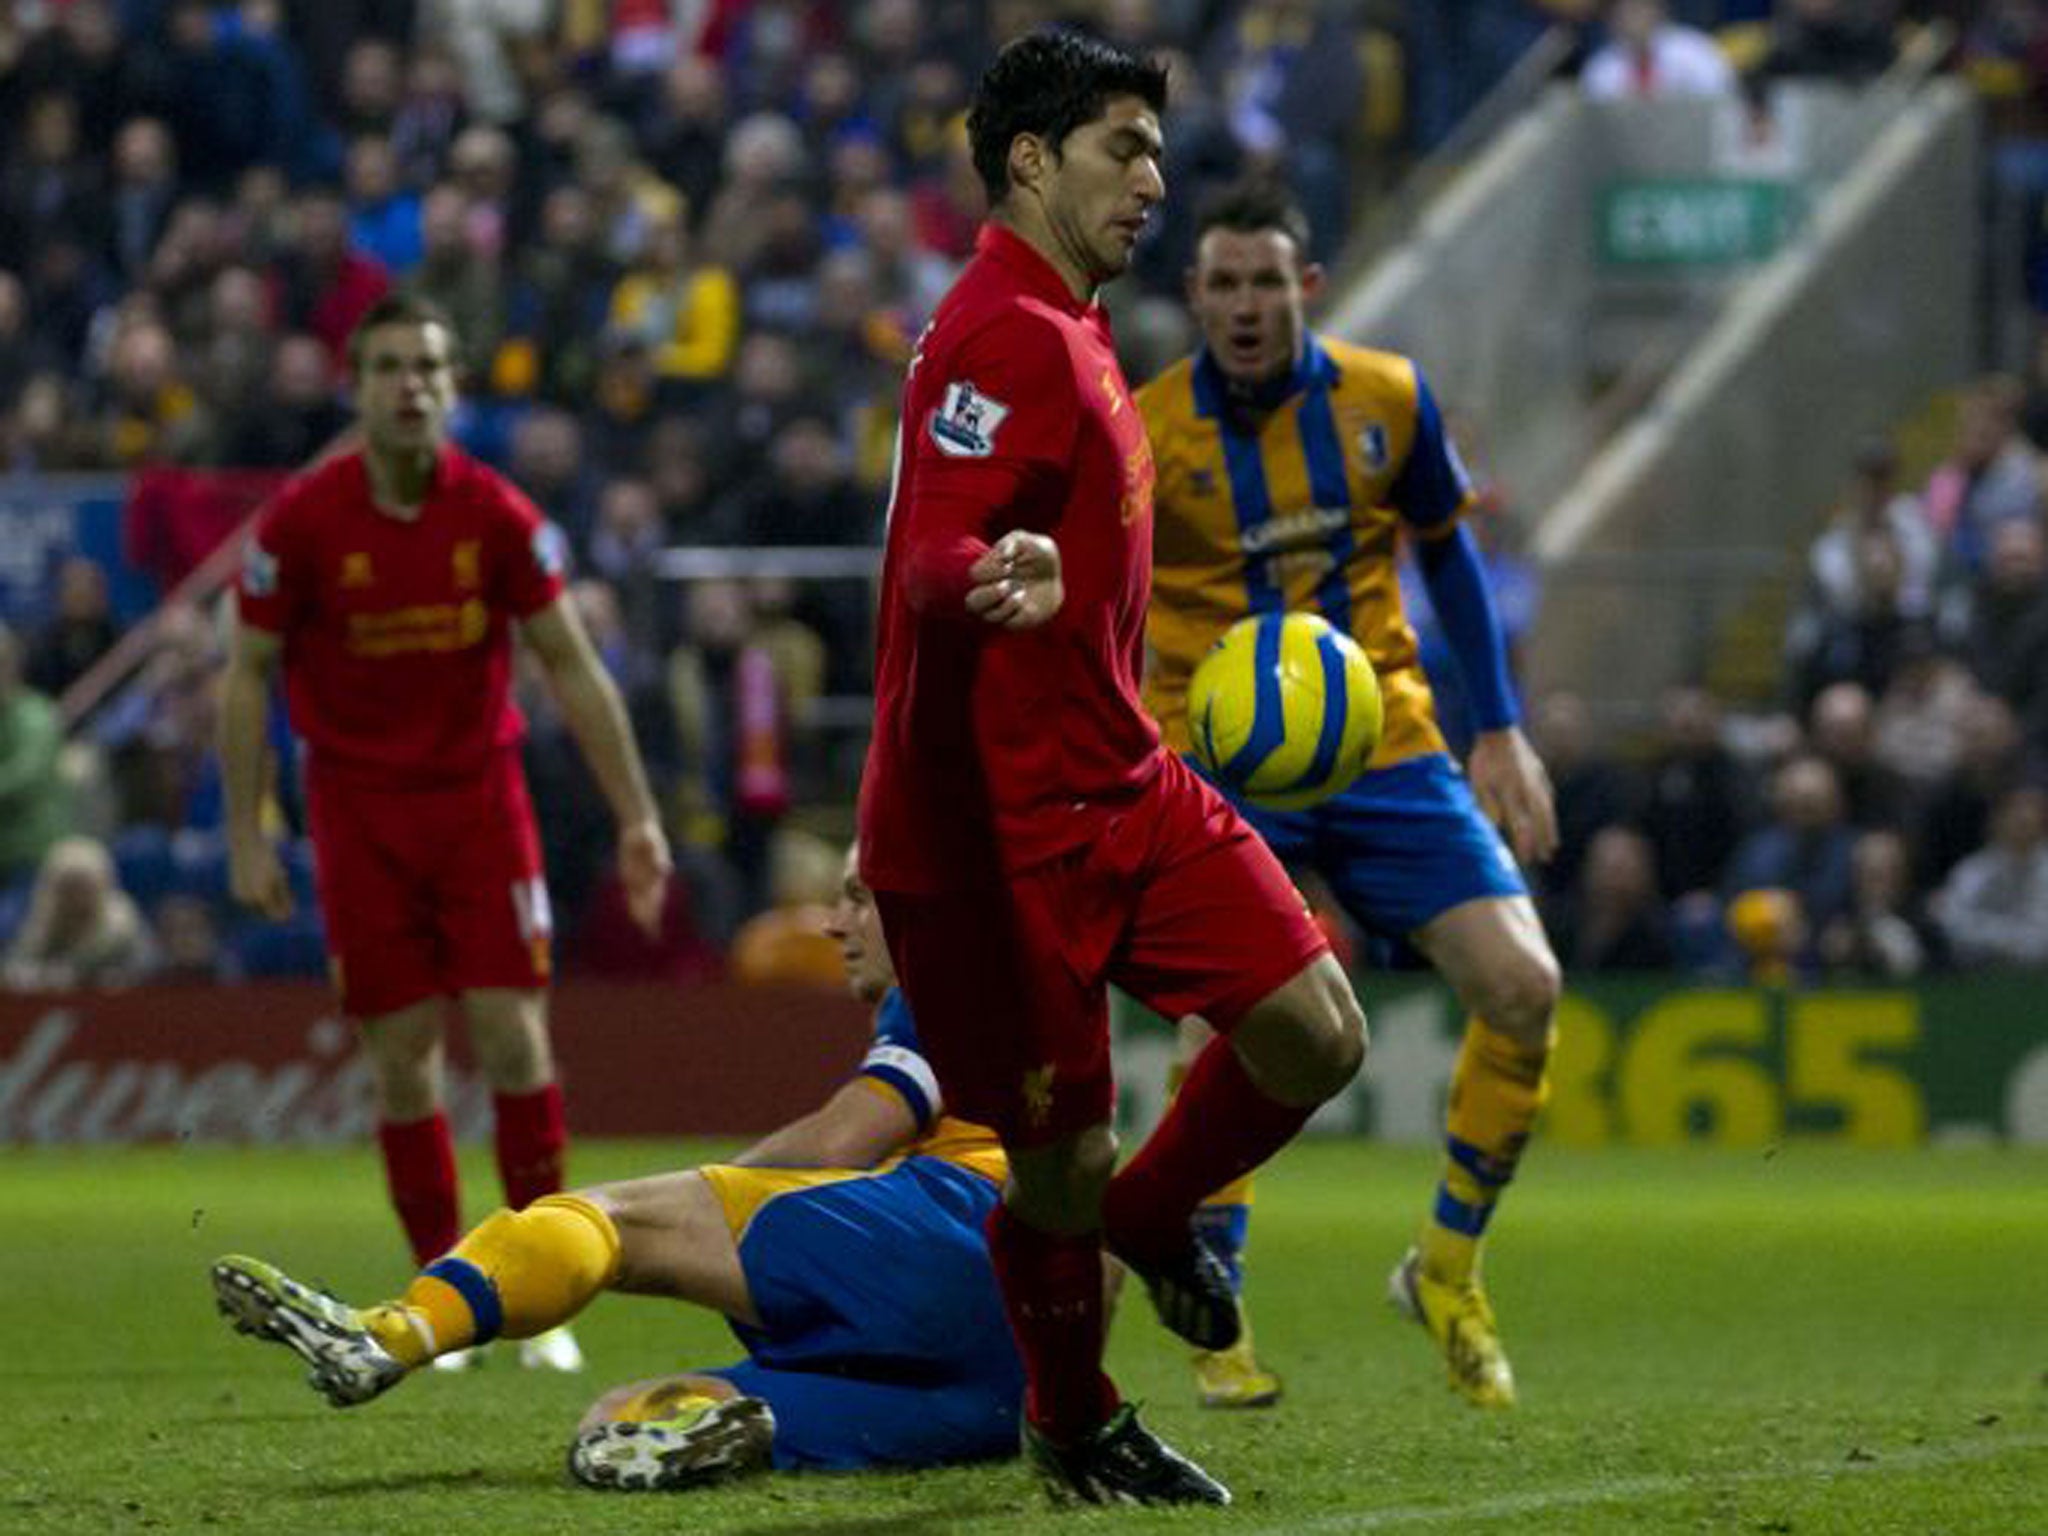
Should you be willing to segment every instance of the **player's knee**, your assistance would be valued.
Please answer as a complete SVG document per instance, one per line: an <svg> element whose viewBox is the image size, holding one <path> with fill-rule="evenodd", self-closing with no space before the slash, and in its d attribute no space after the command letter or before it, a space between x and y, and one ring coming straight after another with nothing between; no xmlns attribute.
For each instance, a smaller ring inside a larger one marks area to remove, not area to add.
<svg viewBox="0 0 2048 1536"><path fill-rule="evenodd" d="M1488 1026L1530 1049L1540 1049L1549 1038L1551 1026L1562 992L1562 974L1557 961L1546 952L1517 951L1512 959L1497 966L1488 981L1477 1011Z"/></svg>
<svg viewBox="0 0 2048 1536"><path fill-rule="evenodd" d="M1302 1105L1319 1104L1342 1090L1359 1071L1367 1047L1364 1015L1340 966L1325 955L1252 1010L1233 1030L1231 1041L1248 1073L1264 1092L1284 1103Z"/></svg>

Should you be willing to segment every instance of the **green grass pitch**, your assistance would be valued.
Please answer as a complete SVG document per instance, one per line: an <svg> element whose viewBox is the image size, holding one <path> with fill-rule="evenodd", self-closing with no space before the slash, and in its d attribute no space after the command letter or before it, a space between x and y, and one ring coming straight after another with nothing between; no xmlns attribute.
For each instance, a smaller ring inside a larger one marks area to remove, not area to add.
<svg viewBox="0 0 2048 1536"><path fill-rule="evenodd" d="M1288 1380L1288 1398L1273 1411L1222 1415L1195 1410L1183 1357L1136 1297L1117 1322L1111 1362L1158 1428L1235 1487L1231 1511L1052 1511L1017 1465L850 1477L772 1477L691 1496L601 1495L570 1487L559 1470L568 1426L602 1383L734 1356L721 1324L688 1308L632 1298L601 1299L580 1328L593 1368L580 1379L529 1375L501 1354L483 1372L419 1378L366 1408L335 1412L308 1392L286 1352L234 1336L213 1313L205 1265L222 1251L249 1251L366 1301L404 1279L397 1239L368 1153L178 1151L0 1153L0 1293L8 1322L0 1385L0 1533L342 1533L742 1533L746 1536L913 1536L1042 1530L1494 1533L2044 1533L2048 1516L2048 1155L1981 1150L1892 1155L1786 1145L1773 1154L1534 1151L1497 1224L1489 1275L1524 1397L1514 1414L1482 1417L1453 1399L1420 1332L1386 1311L1381 1290L1434 1177L1428 1154L1328 1141L1291 1150L1263 1180L1254 1228L1250 1297L1262 1351ZM574 1172L585 1182L676 1165L705 1149L617 1144L578 1147ZM493 1188L482 1162L464 1169L472 1193Z"/></svg>

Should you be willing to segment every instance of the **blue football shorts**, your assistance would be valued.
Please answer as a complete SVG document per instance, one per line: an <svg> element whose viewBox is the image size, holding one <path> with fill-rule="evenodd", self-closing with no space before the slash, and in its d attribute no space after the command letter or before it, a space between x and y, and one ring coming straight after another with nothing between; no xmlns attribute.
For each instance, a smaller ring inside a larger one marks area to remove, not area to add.
<svg viewBox="0 0 2048 1536"><path fill-rule="evenodd" d="M984 1225L1001 1192L989 1179L940 1158L913 1157L885 1172L793 1190L772 1198L755 1213L739 1242L739 1255L763 1326L733 1325L751 1358L738 1366L708 1372L769 1403L777 1419L774 1457L777 1467L823 1469L924 1465L1016 1455L1024 1381L988 1255Z"/></svg>
<svg viewBox="0 0 2048 1536"><path fill-rule="evenodd" d="M1234 796L1233 802L1289 868L1315 870L1353 919L1378 936L1403 938L1455 906L1476 899L1527 895L1527 887L1507 845L1479 807L1462 772L1448 755L1436 752L1364 773L1348 790L1306 810L1283 812L1262 809Z"/></svg>

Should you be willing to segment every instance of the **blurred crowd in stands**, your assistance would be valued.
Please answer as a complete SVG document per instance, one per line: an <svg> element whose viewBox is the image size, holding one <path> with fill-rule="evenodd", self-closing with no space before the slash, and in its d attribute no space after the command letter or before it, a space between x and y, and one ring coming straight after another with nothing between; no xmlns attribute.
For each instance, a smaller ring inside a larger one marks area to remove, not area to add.
<svg viewBox="0 0 2048 1536"><path fill-rule="evenodd" d="M816 936L863 749L870 656L868 583L782 574L757 550L875 546L885 513L898 386L917 333L970 248L982 207L961 118L974 78L999 41L1048 20L1085 23L1172 61L1168 209L1112 303L1131 375L1142 379L1193 342L1177 296L1201 189L1257 167L1283 174L1311 213L1322 258L1335 258L1371 193L1444 137L1548 26L1573 28L1586 90L1731 90L1792 74L1865 80L1892 59L1895 23L1944 15L1958 24L1957 58L2022 133L2048 98L2048 6L1796 0L1100 0L11 0L0 8L0 476L92 471L132 474L127 551L167 593L256 498L347 427L342 343L358 314L394 286L426 293L456 316L468 379L458 438L521 485L570 536L579 607L623 693L676 832L683 869L662 944L636 942L609 881L603 811L549 704L529 685L529 760L567 963L620 974L833 973ZM1791 967L1901 975L1989 958L2048 962L2048 847L2025 769L2048 755L2048 563L2042 552L2047 395L2035 381L1972 392L1949 461L1910 484L1876 447L1814 552L1812 590L1790 629L1785 710L1730 719L1699 689L1680 690L1649 740L1598 741L1572 698L1533 700L1532 721L1561 788L1568 846L1542 885L1568 963L1723 969L1760 954ZM68 559L48 612L0 637L0 933L8 985L319 972L324 967L308 860L294 849L301 917L285 925L249 923L227 908L213 733L220 613L207 590L152 615L146 660L103 704L83 705L121 632L101 565ZM1526 626L1540 594L1504 538L1494 558L1511 623ZM656 559L677 545L734 551L729 567L678 581Z"/></svg>

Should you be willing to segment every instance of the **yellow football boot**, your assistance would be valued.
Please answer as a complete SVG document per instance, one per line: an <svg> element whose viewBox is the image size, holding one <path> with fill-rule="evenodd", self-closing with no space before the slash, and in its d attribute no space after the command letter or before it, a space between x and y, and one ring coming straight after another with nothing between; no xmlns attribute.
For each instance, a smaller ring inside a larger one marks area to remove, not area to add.
<svg viewBox="0 0 2048 1536"><path fill-rule="evenodd" d="M1501 1343L1494 1314L1476 1278L1464 1286L1434 1280L1423 1272L1418 1250L1410 1249L1388 1278L1388 1300L1395 1309L1423 1326L1436 1342L1445 1359L1451 1386L1474 1405L1485 1408L1514 1407L1516 1396L1512 1370Z"/></svg>
<svg viewBox="0 0 2048 1536"><path fill-rule="evenodd" d="M1283 1390L1281 1378L1260 1364L1254 1355L1248 1322L1237 1342L1222 1351L1195 1351L1192 1356L1200 1406L1207 1408L1263 1408L1278 1402Z"/></svg>

